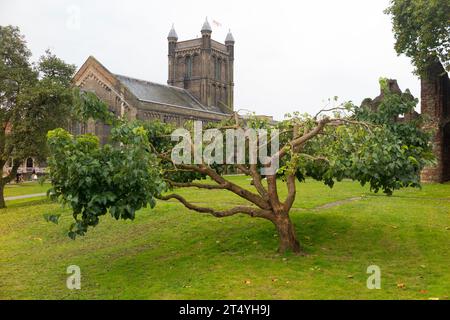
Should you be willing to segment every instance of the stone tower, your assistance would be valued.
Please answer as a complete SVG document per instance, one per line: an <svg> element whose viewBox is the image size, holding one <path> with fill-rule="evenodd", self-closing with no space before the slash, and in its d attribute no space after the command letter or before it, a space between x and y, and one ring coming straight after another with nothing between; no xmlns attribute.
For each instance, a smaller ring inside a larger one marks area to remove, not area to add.
<svg viewBox="0 0 450 320"><path fill-rule="evenodd" d="M433 142L433 148L438 163L434 166L426 168L422 171L421 179L425 182L444 182L450 180L450 81L447 73L442 66L440 62L437 61L428 68L426 74L421 77L421 113L426 114L431 121L435 134Z"/></svg>
<svg viewBox="0 0 450 320"><path fill-rule="evenodd" d="M178 37L173 26L168 35L168 84L174 86L186 89L202 104L207 107L212 106L218 107L225 111L233 110L234 77L234 39L230 31L226 37L225 44L216 41L211 38L212 32L212 28L206 18L201 30L201 38L194 39L183 41L178 41Z"/></svg>

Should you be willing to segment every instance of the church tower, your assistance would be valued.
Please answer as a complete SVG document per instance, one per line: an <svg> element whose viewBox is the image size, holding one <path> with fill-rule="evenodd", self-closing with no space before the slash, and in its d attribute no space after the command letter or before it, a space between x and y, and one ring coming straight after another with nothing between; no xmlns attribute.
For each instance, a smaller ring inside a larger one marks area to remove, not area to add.
<svg viewBox="0 0 450 320"><path fill-rule="evenodd" d="M233 110L234 77L234 39L230 31L226 37L225 44L216 41L212 39L212 29L207 19L206 19L201 29L201 38L194 39L183 41L178 41L178 37L173 26L168 35L168 84L185 89L206 107L214 106L224 111L229 111Z"/></svg>

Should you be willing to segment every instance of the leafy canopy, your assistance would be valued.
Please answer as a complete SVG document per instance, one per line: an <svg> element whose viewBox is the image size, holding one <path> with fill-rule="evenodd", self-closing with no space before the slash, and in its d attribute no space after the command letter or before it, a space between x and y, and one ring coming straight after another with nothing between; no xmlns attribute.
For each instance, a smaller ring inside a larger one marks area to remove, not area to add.
<svg viewBox="0 0 450 320"><path fill-rule="evenodd" d="M450 70L450 0L391 0L390 6L386 9L386 13L392 16L393 29L396 41L395 48L398 54L404 54L411 58L418 74L424 73L428 65L438 60L442 63L447 70Z"/></svg>
<svg viewBox="0 0 450 320"><path fill-rule="evenodd" d="M157 159L155 155L151 153L146 131L143 127L124 124L112 130L111 137L112 144L101 146L97 137L89 134L75 137L61 128L48 132L48 142L52 156L48 162L51 169L52 188L48 191L51 198L58 199L72 208L75 221L69 232L69 236L74 239L76 235L84 235L89 226L97 226L100 217L108 212L116 219L134 219L135 212L148 204L153 208L156 204L154 196L161 193L164 188L164 184L160 177Z"/></svg>
<svg viewBox="0 0 450 320"><path fill-rule="evenodd" d="M72 76L75 71L75 66L66 63L48 51L39 60L35 65L30 62L31 54L22 35L17 27L9 26L0 26L0 119L2 123L2 129L0 133L0 159L2 166L10 158L14 158L17 165L27 157L46 158L46 131L66 125L68 116L71 112L72 96L70 85Z"/></svg>
<svg viewBox="0 0 450 320"><path fill-rule="evenodd" d="M423 119L419 116L414 120L405 121L399 116L413 111L418 101L408 92L401 94L390 92L387 79L381 79L380 83L383 94L383 98L375 110L365 105L358 107L348 103L340 108L336 108L335 117L340 118L348 124L343 126L328 126L324 129L322 134L311 140L304 146L302 152L285 159L281 172L290 168L294 157L297 180L304 181L307 176L323 182L331 188L336 181L340 181L345 178L359 181L362 185L369 184L372 191L377 192L381 190L390 196L394 190L406 187L420 187L420 172L425 165L432 163L433 159L432 147L430 143L431 133L421 129ZM309 131L314 125L314 119L308 115L303 115L301 122L306 124L303 130ZM281 123L281 127L288 127L293 123L291 119Z"/></svg>

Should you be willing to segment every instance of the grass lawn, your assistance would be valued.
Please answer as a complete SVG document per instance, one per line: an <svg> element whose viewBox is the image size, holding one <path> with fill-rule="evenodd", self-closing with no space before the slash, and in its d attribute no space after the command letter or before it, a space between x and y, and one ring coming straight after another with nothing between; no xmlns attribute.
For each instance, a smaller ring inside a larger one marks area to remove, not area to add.
<svg viewBox="0 0 450 320"><path fill-rule="evenodd" d="M45 183L42 185L36 182L26 182L24 183L16 184L14 183L6 185L5 190L5 197L18 196L26 195L31 194L35 194L44 193L49 189L50 185L49 183Z"/></svg>
<svg viewBox="0 0 450 320"><path fill-rule="evenodd" d="M373 194L353 182L345 181L330 189L317 182L308 181L299 185L298 196L291 214L301 243L307 253L306 257L289 254L281 255L276 252L277 238L274 227L267 221L241 216L220 219L188 211L176 202L159 203L154 210L146 209L139 213L135 221L116 221L105 215L98 227L74 241L67 237L67 231L72 221L70 211L44 199L25 199L8 202L8 208L0 210L0 299L291 299L450 299L450 185L425 185L422 190L410 189L397 192L391 197ZM190 189L180 192L198 203L213 203L220 208L244 202L227 192ZM80 265L82 275L81 290L70 291L66 287L66 268L70 265ZM370 290L366 288L367 268L372 264L381 268L381 290ZM42 218L44 213L62 213L59 225L48 223ZM45 192L46 186L22 186L32 193ZM245 177L232 177L235 182L248 186L249 180ZM8 187L7 196L18 195L19 188ZM329 206L323 205L355 197L359 198Z"/></svg>

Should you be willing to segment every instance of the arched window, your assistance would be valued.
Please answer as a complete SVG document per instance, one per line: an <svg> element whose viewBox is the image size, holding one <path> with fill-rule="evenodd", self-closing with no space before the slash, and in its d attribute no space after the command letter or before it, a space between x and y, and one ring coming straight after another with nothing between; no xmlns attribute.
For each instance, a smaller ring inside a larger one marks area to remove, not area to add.
<svg viewBox="0 0 450 320"><path fill-rule="evenodd" d="M26 163L26 167L28 168L32 168L33 166L33 159L31 158L27 158Z"/></svg>
<svg viewBox="0 0 450 320"><path fill-rule="evenodd" d="M228 105L228 102L227 91L226 87L223 87L222 102L224 102L224 104Z"/></svg>
<svg viewBox="0 0 450 320"><path fill-rule="evenodd" d="M186 79L190 79L192 76L192 57L190 56L186 56L185 61L185 67L186 65L185 73L185 77Z"/></svg>
<svg viewBox="0 0 450 320"><path fill-rule="evenodd" d="M215 104L213 105L218 106L218 102L220 101L220 85L215 87L216 91L215 98Z"/></svg>
<svg viewBox="0 0 450 320"><path fill-rule="evenodd" d="M214 105L216 105L216 86L213 84L211 87L211 103Z"/></svg>
<svg viewBox="0 0 450 320"><path fill-rule="evenodd" d="M201 62L200 55L197 53L193 55L192 60L192 69L193 67L192 75L193 77L197 77L200 76L200 66Z"/></svg>
<svg viewBox="0 0 450 320"><path fill-rule="evenodd" d="M176 79L182 79L184 75L183 72L184 65L182 64L186 61L184 61L182 56L178 56L180 57L177 57L176 68Z"/></svg>
<svg viewBox="0 0 450 320"><path fill-rule="evenodd" d="M221 74L222 62L220 58L216 58L214 62L215 62L214 68L215 72L215 80L220 81L221 77Z"/></svg>
<svg viewBox="0 0 450 320"><path fill-rule="evenodd" d="M217 79L218 71L218 59L216 58L214 58L214 79Z"/></svg>
<svg viewBox="0 0 450 320"><path fill-rule="evenodd" d="M228 65L226 60L224 60L223 63L222 69L223 79L224 82L228 82Z"/></svg>

